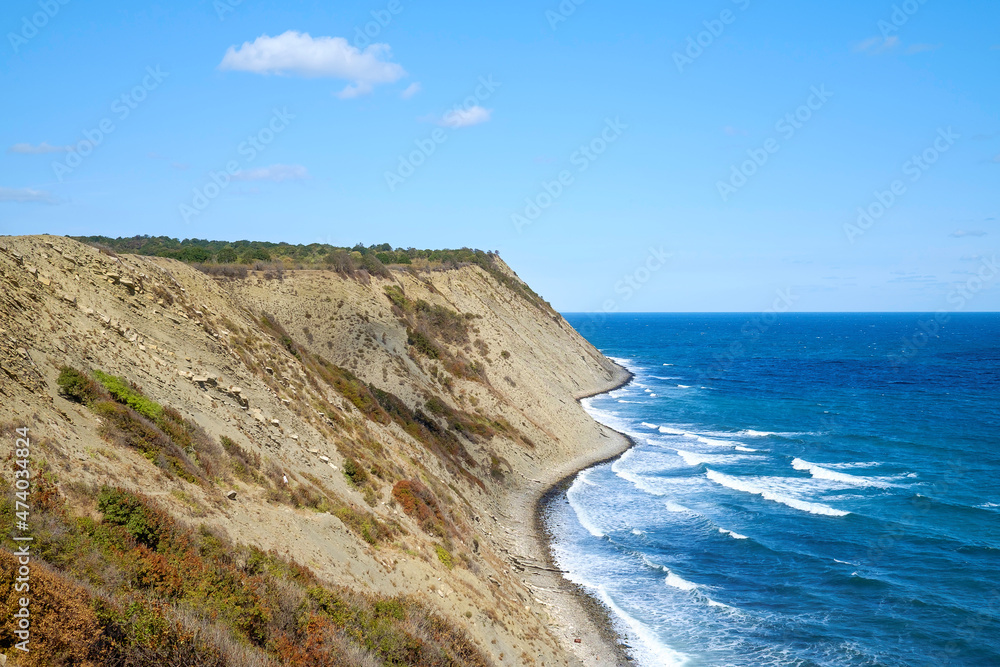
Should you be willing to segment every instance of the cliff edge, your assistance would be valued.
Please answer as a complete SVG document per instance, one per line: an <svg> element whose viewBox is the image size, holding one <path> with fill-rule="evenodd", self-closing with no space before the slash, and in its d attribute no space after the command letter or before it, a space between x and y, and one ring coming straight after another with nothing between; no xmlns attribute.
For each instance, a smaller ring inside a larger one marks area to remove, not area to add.
<svg viewBox="0 0 1000 667"><path fill-rule="evenodd" d="M465 664L518 665L614 664L622 660L551 568L533 516L542 493L575 470L624 451L625 439L592 421L576 399L620 386L629 375L591 346L496 257L490 271L473 264L438 270L394 269L383 276L327 270L249 271L244 277L211 276L176 260L104 252L62 236L0 237L0 451L4 456L5 502L16 510L18 428L31 436L32 516L38 574L85 591L95 612L80 612L105 639L82 664L97 664L127 644L138 614L108 617L136 601L156 607L163 633L175 632L210 648L216 664ZM229 617L242 589L259 596L260 618L249 625ZM205 569L238 581L224 603L215 584L193 583ZM16 636L7 628L0 630L0 650L20 664L35 664L12 647ZM259 591L297 582L279 603ZM46 650L44 617L36 617L36 646ZM15 514L4 510L2 528L16 531ZM256 554L266 554L269 567L249 565ZM155 527L144 532L135 527L136 516ZM338 658L315 662L311 650Z"/></svg>

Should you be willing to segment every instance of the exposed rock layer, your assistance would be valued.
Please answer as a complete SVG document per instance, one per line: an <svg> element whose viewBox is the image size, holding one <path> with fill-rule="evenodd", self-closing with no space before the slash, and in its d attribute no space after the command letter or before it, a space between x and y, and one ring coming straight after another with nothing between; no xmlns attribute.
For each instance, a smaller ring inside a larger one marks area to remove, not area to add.
<svg viewBox="0 0 1000 667"><path fill-rule="evenodd" d="M552 570L534 526L534 507L544 490L574 470L621 452L628 443L589 418L575 399L620 385L628 374L598 352L549 307L507 287L477 266L420 273L393 270L391 278L345 277L330 271L288 271L280 279L253 272L244 280L218 280L173 260L124 255L115 258L64 237L0 237L0 421L25 425L47 442L48 455L61 483L115 484L146 493L182 520L220 527L234 540L285 553L333 583L388 593L417 595L465 630L496 665L612 664L617 658ZM270 502L265 488L232 480L196 485L166 474L138 453L102 440L96 415L59 395L56 379L63 365L121 376L136 384L153 401L175 407L217 439L224 435L278 467L290 484L316 479L331 493L406 530L395 542L374 549L332 515ZM347 370L455 436L455 452L432 448L397 421L372 419L317 373L319 359ZM391 501L393 482L418 479L434 491L453 530L448 537L458 565L449 570L435 553L440 537L429 534ZM463 316L465 335L431 330L430 349L414 339L414 303ZM367 497L342 474L348 451L383 472L384 480L372 475ZM491 427L481 432L455 431L447 411Z"/></svg>

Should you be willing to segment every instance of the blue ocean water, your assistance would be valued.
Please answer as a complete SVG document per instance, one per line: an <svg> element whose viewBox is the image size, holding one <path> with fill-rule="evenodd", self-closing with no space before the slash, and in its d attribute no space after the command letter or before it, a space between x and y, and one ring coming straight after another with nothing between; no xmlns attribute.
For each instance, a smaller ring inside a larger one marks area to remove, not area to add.
<svg viewBox="0 0 1000 667"><path fill-rule="evenodd" d="M629 386L583 402L597 419L631 436L637 445L618 460L583 471L546 509L555 560L570 578L606 602L640 665L813 666L1000 665L1000 314L957 314L937 330L915 314L788 315L762 320L744 315L570 315L566 318L597 347L632 370L636 377Z"/></svg>

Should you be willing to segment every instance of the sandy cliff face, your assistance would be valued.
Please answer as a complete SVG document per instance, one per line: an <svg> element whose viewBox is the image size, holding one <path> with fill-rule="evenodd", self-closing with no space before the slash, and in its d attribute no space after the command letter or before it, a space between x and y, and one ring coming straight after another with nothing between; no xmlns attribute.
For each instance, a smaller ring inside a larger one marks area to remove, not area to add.
<svg viewBox="0 0 1000 667"><path fill-rule="evenodd" d="M61 486L87 488L110 484L141 491L184 522L223 530L233 541L273 549L308 567L325 580L358 589L415 596L466 631L488 659L499 664L607 664L608 655L588 633L587 618L577 618L544 565L543 547L533 533L534 501L549 484L585 464L621 450L622 443L590 419L574 398L620 384L624 372L595 350L549 307L476 266L422 273L393 271L390 278L348 277L329 271L290 271L280 276L252 273L243 280L216 279L172 260L131 256L112 257L63 237L0 238L0 422L29 426L50 451L45 453ZM61 366L125 377L156 403L173 407L215 439L225 438L262 459L260 481L219 474L190 482L107 436L93 411L60 395L57 384ZM288 490L304 488L395 528L394 535L377 540ZM434 527L406 508L392 490L415 482L428 488L443 515Z"/></svg>

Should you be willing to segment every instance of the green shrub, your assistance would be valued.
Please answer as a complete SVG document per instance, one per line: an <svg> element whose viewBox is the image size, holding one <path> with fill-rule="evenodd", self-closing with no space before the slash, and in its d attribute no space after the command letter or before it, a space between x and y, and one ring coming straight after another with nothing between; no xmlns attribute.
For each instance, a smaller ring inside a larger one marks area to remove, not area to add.
<svg viewBox="0 0 1000 667"><path fill-rule="evenodd" d="M236 251L233 248L227 247L219 250L215 257L215 261L220 264L231 264L237 262L238 258Z"/></svg>
<svg viewBox="0 0 1000 667"><path fill-rule="evenodd" d="M466 318L451 309L436 304L432 305L425 301L419 299L414 306L418 326L438 339L451 344L463 344L469 342L468 331L468 322Z"/></svg>
<svg viewBox="0 0 1000 667"><path fill-rule="evenodd" d="M147 398L133 385L123 378L110 375L98 370L93 371L96 382L81 371L65 366L61 371L58 381L61 392L69 398L85 403L95 414L102 418L101 435L111 443L138 450L151 462L176 474L187 481L197 483L199 478L211 478L216 470L215 465L221 450L198 425L184 419L177 410L163 406Z"/></svg>
<svg viewBox="0 0 1000 667"><path fill-rule="evenodd" d="M404 311L410 310L412 303L404 294L401 288L396 285L385 286L385 292L391 303Z"/></svg>
<svg viewBox="0 0 1000 667"><path fill-rule="evenodd" d="M228 436L220 436L220 442L224 450L230 457L230 463L234 473L240 479L247 482L263 483L264 479L260 472L261 462L260 454L253 452L247 452Z"/></svg>
<svg viewBox="0 0 1000 667"><path fill-rule="evenodd" d="M103 515L104 521L113 525L124 526L127 533L133 537L138 543L143 544L155 550L159 542L160 531L154 516L140 500L133 494L122 489L103 486L98 496L98 509Z"/></svg>
<svg viewBox="0 0 1000 667"><path fill-rule="evenodd" d="M351 485L357 488L362 487L368 483L370 478L367 470L353 458L348 458L344 461L343 470L343 474Z"/></svg>
<svg viewBox="0 0 1000 667"><path fill-rule="evenodd" d="M407 334L408 338L407 343L412 346L420 353L432 359L440 359L441 353L428 336L421 332L411 328L407 328Z"/></svg>
<svg viewBox="0 0 1000 667"><path fill-rule="evenodd" d="M61 393L70 400L85 404L89 404L99 399L101 394L99 386L95 381L83 372L68 366L63 366L57 381Z"/></svg>
<svg viewBox="0 0 1000 667"><path fill-rule="evenodd" d="M383 522L373 515L346 505L342 505L333 509L331 513L339 519L351 530L360 536L368 543L374 546L390 539L398 533L399 527L394 523L388 524Z"/></svg>
<svg viewBox="0 0 1000 667"><path fill-rule="evenodd" d="M99 370L94 370L94 374L97 379L117 401L127 405L140 414L155 422L163 416L163 407L157 403L147 398L124 378L107 374Z"/></svg>
<svg viewBox="0 0 1000 667"><path fill-rule="evenodd" d="M453 569L454 565L451 553L443 547L438 544L435 549L439 561L447 567L448 570Z"/></svg>

